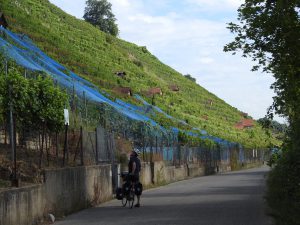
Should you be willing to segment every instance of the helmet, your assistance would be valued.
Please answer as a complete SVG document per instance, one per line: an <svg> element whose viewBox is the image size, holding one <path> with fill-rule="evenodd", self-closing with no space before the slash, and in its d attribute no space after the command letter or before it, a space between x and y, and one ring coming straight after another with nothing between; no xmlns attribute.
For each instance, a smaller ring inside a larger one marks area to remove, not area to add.
<svg viewBox="0 0 300 225"><path fill-rule="evenodd" d="M133 151L134 152L138 155L140 155L141 152L140 151L138 148L134 148Z"/></svg>

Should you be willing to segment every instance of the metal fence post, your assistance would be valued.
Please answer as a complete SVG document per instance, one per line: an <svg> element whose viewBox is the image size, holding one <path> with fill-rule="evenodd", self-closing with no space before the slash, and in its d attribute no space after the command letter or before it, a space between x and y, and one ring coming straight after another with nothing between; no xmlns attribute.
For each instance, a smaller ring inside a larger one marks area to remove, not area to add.
<svg viewBox="0 0 300 225"><path fill-rule="evenodd" d="M12 99L11 92L11 86L9 83L9 112L10 130L10 136L11 154L11 160L13 163L14 164L13 173L12 185L18 187L17 175L16 162L16 151L15 134L14 127L15 129L13 114L13 107L11 97ZM5 60L5 74L6 80L8 77L8 62L9 61Z"/></svg>
<svg viewBox="0 0 300 225"><path fill-rule="evenodd" d="M150 136L150 163L154 162L153 161L153 143L152 136Z"/></svg>
<svg viewBox="0 0 300 225"><path fill-rule="evenodd" d="M65 128L65 135L64 146L63 161L63 166L67 165L68 163L68 126L66 123Z"/></svg>
<svg viewBox="0 0 300 225"><path fill-rule="evenodd" d="M95 152L95 160L97 166L98 164L98 160L99 162L98 158L99 160L98 155L98 150L99 146L98 139L98 135L97 128L95 128L95 147L96 145L95 149L96 147Z"/></svg>
<svg viewBox="0 0 300 225"><path fill-rule="evenodd" d="M83 129L81 125L80 128L80 154L81 166L85 165L84 164L84 160L83 145Z"/></svg>

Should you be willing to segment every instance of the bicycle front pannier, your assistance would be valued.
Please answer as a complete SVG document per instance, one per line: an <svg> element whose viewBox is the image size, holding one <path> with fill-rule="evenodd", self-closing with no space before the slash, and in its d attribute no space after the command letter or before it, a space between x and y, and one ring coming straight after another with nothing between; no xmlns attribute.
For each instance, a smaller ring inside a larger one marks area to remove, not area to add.
<svg viewBox="0 0 300 225"><path fill-rule="evenodd" d="M136 184L135 185L135 194L137 195L141 195L143 190L143 186L140 182Z"/></svg>
<svg viewBox="0 0 300 225"><path fill-rule="evenodd" d="M123 193L124 195L128 195L130 191L131 187L131 183L129 182L125 182L123 185Z"/></svg>
<svg viewBox="0 0 300 225"><path fill-rule="evenodd" d="M117 188L116 191L116 199L121 200L122 200L123 196L123 193L122 188Z"/></svg>

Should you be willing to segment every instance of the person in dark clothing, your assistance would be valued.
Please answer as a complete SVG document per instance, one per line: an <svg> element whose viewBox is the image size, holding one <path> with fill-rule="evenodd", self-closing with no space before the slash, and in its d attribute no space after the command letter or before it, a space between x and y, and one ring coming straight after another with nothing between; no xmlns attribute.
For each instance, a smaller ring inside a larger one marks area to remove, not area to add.
<svg viewBox="0 0 300 225"><path fill-rule="evenodd" d="M138 157L140 153L141 152L137 149L133 149L130 155L130 158L128 166L129 175L132 177L132 182L135 184L139 183L139 179L141 168L141 163L139 158ZM140 207L140 195L137 195L137 199L138 201L135 207Z"/></svg>

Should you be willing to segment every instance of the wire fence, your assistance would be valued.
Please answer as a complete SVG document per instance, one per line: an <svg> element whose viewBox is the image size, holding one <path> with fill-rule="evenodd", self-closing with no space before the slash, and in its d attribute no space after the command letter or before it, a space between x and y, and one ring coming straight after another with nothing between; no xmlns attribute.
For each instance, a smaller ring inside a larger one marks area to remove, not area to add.
<svg viewBox="0 0 300 225"><path fill-rule="evenodd" d="M112 164L112 175L116 180L117 174L116 165L121 164L123 168L126 168L131 150L135 147L141 149L141 161L148 162L164 161L166 165L177 166L196 164L204 167L206 172L209 173L222 171L222 167L230 166L231 169L237 169L249 163L262 162L268 159L269 155L269 151L260 149L245 149L238 145L225 146L221 145L217 145L210 147L203 145L195 146L183 145L175 140L171 142L167 139L159 138L151 136L146 136L141 139L136 140L126 137L126 135L107 130L100 126L92 130L81 128L69 128L67 134L64 132L53 134L46 134L43 139L41 134L29 129L22 131L24 132L16 134L16 169L18 179L23 182L43 182L43 170L49 168L56 168L74 166L105 164ZM0 126L0 153L10 155L10 142L9 133L5 126ZM14 166L11 160L5 160L1 159L0 175L2 180L9 180Z"/></svg>

